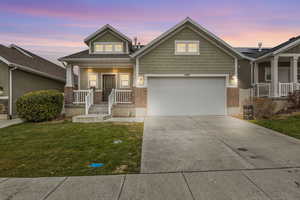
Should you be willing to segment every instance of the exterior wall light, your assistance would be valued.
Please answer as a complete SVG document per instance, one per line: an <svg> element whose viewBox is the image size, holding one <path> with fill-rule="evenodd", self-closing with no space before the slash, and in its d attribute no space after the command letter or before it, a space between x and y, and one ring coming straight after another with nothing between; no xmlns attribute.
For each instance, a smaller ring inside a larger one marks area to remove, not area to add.
<svg viewBox="0 0 300 200"><path fill-rule="evenodd" d="M144 84L144 76L138 76L137 83L139 86L143 86Z"/></svg>

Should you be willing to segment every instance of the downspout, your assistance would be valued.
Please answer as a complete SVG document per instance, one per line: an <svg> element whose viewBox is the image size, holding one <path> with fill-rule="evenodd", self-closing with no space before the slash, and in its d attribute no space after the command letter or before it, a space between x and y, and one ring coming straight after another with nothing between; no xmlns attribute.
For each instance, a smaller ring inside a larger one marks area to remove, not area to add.
<svg viewBox="0 0 300 200"><path fill-rule="evenodd" d="M13 103L13 86L12 82L13 84L12 77L12 71L16 70L18 68L16 67L11 64L9 66L9 119L12 119L12 111L13 107L12 109Z"/></svg>

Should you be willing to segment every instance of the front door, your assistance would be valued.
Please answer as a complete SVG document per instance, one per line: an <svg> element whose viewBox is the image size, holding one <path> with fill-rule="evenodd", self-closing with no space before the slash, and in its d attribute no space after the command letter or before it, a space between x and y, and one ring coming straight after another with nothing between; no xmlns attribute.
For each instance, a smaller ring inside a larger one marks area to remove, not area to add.
<svg viewBox="0 0 300 200"><path fill-rule="evenodd" d="M103 75L103 96L102 94L103 101L108 101L108 97L110 94L112 90L116 88L116 79L115 75Z"/></svg>

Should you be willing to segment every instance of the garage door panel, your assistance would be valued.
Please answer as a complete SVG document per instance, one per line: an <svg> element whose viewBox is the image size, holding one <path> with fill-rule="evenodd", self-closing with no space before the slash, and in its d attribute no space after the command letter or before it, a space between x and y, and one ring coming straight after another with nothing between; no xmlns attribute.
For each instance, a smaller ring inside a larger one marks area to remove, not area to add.
<svg viewBox="0 0 300 200"><path fill-rule="evenodd" d="M164 116L181 115L225 115L225 78L149 78L148 83L148 115L160 115Z"/></svg>

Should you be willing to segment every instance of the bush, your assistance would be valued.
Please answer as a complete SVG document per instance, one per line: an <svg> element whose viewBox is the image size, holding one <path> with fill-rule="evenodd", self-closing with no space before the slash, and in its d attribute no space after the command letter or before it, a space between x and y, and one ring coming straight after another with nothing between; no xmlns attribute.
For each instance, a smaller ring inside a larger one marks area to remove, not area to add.
<svg viewBox="0 0 300 200"><path fill-rule="evenodd" d="M288 101L290 105L291 108L296 109L300 109L300 91L298 90L294 91L293 93L289 93L288 97Z"/></svg>
<svg viewBox="0 0 300 200"><path fill-rule="evenodd" d="M46 90L42 91L36 91L28 93L27 93L19 98L16 103L17 107L17 112L19 116L27 121L36 122L47 121L51 120L55 118L61 113L63 105L63 97L62 93L59 92L54 90Z"/></svg>

